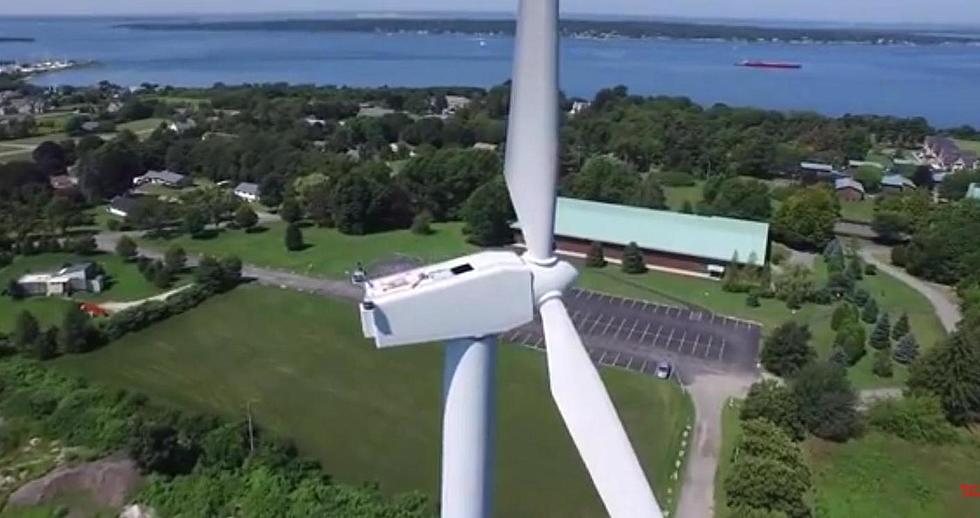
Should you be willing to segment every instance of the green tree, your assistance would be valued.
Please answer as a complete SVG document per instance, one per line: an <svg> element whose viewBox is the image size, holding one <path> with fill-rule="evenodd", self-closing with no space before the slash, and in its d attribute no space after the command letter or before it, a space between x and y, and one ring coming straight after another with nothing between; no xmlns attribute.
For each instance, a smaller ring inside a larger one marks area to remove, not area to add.
<svg viewBox="0 0 980 518"><path fill-rule="evenodd" d="M174 273L182 272L186 267L187 255L183 248L177 245L171 245L166 251L164 257L164 267Z"/></svg>
<svg viewBox="0 0 980 518"><path fill-rule="evenodd" d="M831 318L831 326L832 330L836 331L851 322L856 323L860 322L857 308L848 302L843 302L835 308Z"/></svg>
<svg viewBox="0 0 980 518"><path fill-rule="evenodd" d="M37 341L41 333L39 323L32 313L26 310L22 310L18 315L15 324L14 330L11 336L11 341L15 348L21 351L27 351L32 349Z"/></svg>
<svg viewBox="0 0 980 518"><path fill-rule="evenodd" d="M765 340L761 354L761 363L769 371L779 376L792 376L815 358L816 354L809 342L812 336L808 326L794 321L788 321L775 329Z"/></svg>
<svg viewBox="0 0 980 518"><path fill-rule="evenodd" d="M846 352L843 347L838 346L834 346L828 359L829 363L842 369L848 367L848 357Z"/></svg>
<svg viewBox="0 0 980 518"><path fill-rule="evenodd" d="M194 279L196 284L200 285L211 292L217 292L222 291L223 283L223 272L219 262L214 256L203 256L194 271Z"/></svg>
<svg viewBox="0 0 980 518"><path fill-rule="evenodd" d="M74 354L87 352L92 342L92 337L93 329L88 315L75 305L70 305L64 316L59 332L58 341L60 349L65 353Z"/></svg>
<svg viewBox="0 0 980 518"><path fill-rule="evenodd" d="M626 199L627 205L659 210L665 210L668 208L666 204L666 196L657 178L651 174L638 183L637 187L634 193Z"/></svg>
<svg viewBox="0 0 980 518"><path fill-rule="evenodd" d="M229 290L236 286L241 282L243 265L241 259L235 255L229 255L223 257L219 262L221 276L222 288L223 292Z"/></svg>
<svg viewBox="0 0 980 518"><path fill-rule="evenodd" d="M834 227L838 218L838 211L836 199L828 189L820 187L812 187L799 190L788 197L775 214L772 220L772 230L776 239L791 246L812 249L820 249L834 237Z"/></svg>
<svg viewBox="0 0 980 518"><path fill-rule="evenodd" d="M789 264L774 280L774 284L775 294L777 298L784 301L789 308L796 309L802 307L802 304L810 298L814 292L814 287L813 274L812 270L805 266L800 264Z"/></svg>
<svg viewBox="0 0 980 518"><path fill-rule="evenodd" d="M298 200L294 197L290 196L285 199L279 209L280 218L287 223L295 223L299 221L303 218L303 210Z"/></svg>
<svg viewBox="0 0 980 518"><path fill-rule="evenodd" d="M800 404L802 422L813 435L828 440L843 441L855 436L860 430L860 417L856 409L857 396L847 377L844 369L826 362L813 362L802 369L795 378L792 387L793 392Z"/></svg>
<svg viewBox="0 0 980 518"><path fill-rule="evenodd" d="M118 239L115 249L116 253L127 262L133 260L136 256L138 251L138 247L135 241L131 238L124 235Z"/></svg>
<svg viewBox="0 0 980 518"><path fill-rule="evenodd" d="M728 506L732 508L764 510L782 512L793 518L803 518L811 516L804 499L811 486L811 477L798 446L776 426L764 420L744 421L742 439L737 447L738 454L732 465L732 470L723 482Z"/></svg>
<svg viewBox="0 0 980 518"><path fill-rule="evenodd" d="M630 169L627 164L618 159L608 156L597 156L587 160L585 164L580 171L572 176L570 184L570 191L572 195L578 198L607 203L625 204L636 196L639 191L640 178L638 174Z"/></svg>
<svg viewBox="0 0 980 518"><path fill-rule="evenodd" d="M879 312L877 304L874 298L869 298L867 302L864 305L862 311L862 320L867 323L874 323L877 321Z"/></svg>
<svg viewBox="0 0 980 518"><path fill-rule="evenodd" d="M58 344L58 335L59 331L56 327L52 327L39 336L34 345L35 354L38 359L43 360L51 359L57 356Z"/></svg>
<svg viewBox="0 0 980 518"><path fill-rule="evenodd" d="M913 334L909 333L900 338L897 343L895 348L894 355L895 361L904 365L909 365L919 356L919 346Z"/></svg>
<svg viewBox="0 0 980 518"><path fill-rule="evenodd" d="M847 356L848 365L854 365L862 359L866 354L866 333L863 325L859 323L851 323L838 330L835 336L834 345L843 349Z"/></svg>
<svg viewBox="0 0 980 518"><path fill-rule="evenodd" d="M804 439L805 429L801 420L799 404L790 389L774 380L765 380L752 385L740 409L740 419L744 421L756 419L766 419L780 428L790 437L798 441Z"/></svg>
<svg viewBox="0 0 980 518"><path fill-rule="evenodd" d="M157 268L153 276L152 281L155 287L162 289L167 288L173 283L173 274L170 269L169 269L164 266Z"/></svg>
<svg viewBox="0 0 980 518"><path fill-rule="evenodd" d="M462 216L465 223L464 231L467 235L470 242L480 246L500 246L513 242L513 232L509 224L513 217L513 211L507 190L503 182L495 180L478 187L468 198L462 209Z"/></svg>
<svg viewBox="0 0 980 518"><path fill-rule="evenodd" d="M645 260L643 253L635 242L630 242L624 249L622 257L622 272L629 274L641 274L647 271Z"/></svg>
<svg viewBox="0 0 980 518"><path fill-rule="evenodd" d="M686 214L694 214L694 209L693 205L689 199L685 199L681 206L680 212Z"/></svg>
<svg viewBox="0 0 980 518"><path fill-rule="evenodd" d="M297 224L290 224L286 227L284 240L286 249L289 251L299 251L303 249L305 245L301 229Z"/></svg>
<svg viewBox="0 0 980 518"><path fill-rule="evenodd" d="M432 223L432 215L427 211L424 210L416 214L413 220L411 230L412 233L418 235L430 235L434 233L431 225Z"/></svg>
<svg viewBox="0 0 980 518"><path fill-rule="evenodd" d="M870 336L870 345L878 350L890 349L891 345L890 334L891 329L890 326L889 316L887 313L883 313L879 318Z"/></svg>
<svg viewBox="0 0 980 518"><path fill-rule="evenodd" d="M79 255L85 255L83 256L93 255L99 250L94 236L88 235L79 237L71 241L71 251Z"/></svg>
<svg viewBox="0 0 980 518"><path fill-rule="evenodd" d="M282 175L274 173L264 176L259 184L260 202L267 207L275 207L283 203L283 198L285 190L285 180Z"/></svg>
<svg viewBox="0 0 980 518"><path fill-rule="evenodd" d="M903 313L893 328L891 336L893 340L898 340L910 333L910 329L909 320L907 313Z"/></svg>
<svg viewBox="0 0 980 518"><path fill-rule="evenodd" d="M182 221L182 226L184 231L193 238L197 238L202 235L208 222L208 215L202 210L196 207L189 207L184 213Z"/></svg>
<svg viewBox="0 0 980 518"><path fill-rule="evenodd" d="M772 213L772 201L768 186L764 183L757 180L732 177L724 180L714 196L708 203L711 214L735 218L762 221L768 221Z"/></svg>
<svg viewBox="0 0 980 518"><path fill-rule="evenodd" d="M947 417L955 425L965 425L980 420L980 344L972 329L961 329L954 333L942 343L931 349L917 362L913 363L908 383L910 391L916 394L931 394L939 398Z"/></svg>
<svg viewBox="0 0 980 518"><path fill-rule="evenodd" d="M604 250L602 244L598 242L592 242L585 262L586 266L592 268L601 268L605 267L607 263L604 254Z"/></svg>
<svg viewBox="0 0 980 518"><path fill-rule="evenodd" d="M889 350L884 349L876 351L874 358L874 362L872 367L872 371L876 376L884 378L890 378L894 376L893 365L891 355Z"/></svg>
<svg viewBox="0 0 980 518"><path fill-rule="evenodd" d="M247 204L241 204L235 212L234 219L235 224L240 228L244 229L246 233L250 232L254 229L258 222L258 217L254 210Z"/></svg>

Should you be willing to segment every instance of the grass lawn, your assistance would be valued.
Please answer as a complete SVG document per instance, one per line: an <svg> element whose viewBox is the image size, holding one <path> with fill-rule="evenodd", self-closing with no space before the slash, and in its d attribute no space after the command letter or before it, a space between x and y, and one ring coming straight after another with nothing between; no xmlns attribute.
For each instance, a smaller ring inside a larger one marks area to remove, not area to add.
<svg viewBox="0 0 980 518"><path fill-rule="evenodd" d="M442 348L434 345L378 351L362 337L355 309L346 303L278 289L248 286L210 300L198 308L89 354L56 360L56 367L116 386L127 387L183 407L245 419L245 405L250 402L258 423L295 440L302 451L321 460L327 471L345 482L378 481L388 491L419 489L437 495L439 471L441 368ZM496 481L498 516L602 516L601 505L556 412L547 389L545 358L540 352L505 345L500 349ZM676 385L618 370L603 370L603 375L655 487L664 492L684 427L692 419L693 407Z"/></svg>
<svg viewBox="0 0 980 518"><path fill-rule="evenodd" d="M140 120L123 123L116 126L117 131L127 129L139 135L144 134L148 134L154 130L158 125L166 119L158 118L150 118L148 119ZM71 138L66 133L60 132L24 138L15 140L4 141L10 143L28 145L37 145L47 140L60 141ZM104 139L110 139L114 137L115 133L105 133L98 135Z"/></svg>
<svg viewBox="0 0 980 518"><path fill-rule="evenodd" d="M78 293L74 298L78 300L107 301L128 301L142 299L163 292L144 279L134 264L125 263L115 254L101 254L89 257L82 257L65 253L54 253L28 257L18 256L13 264L0 270L0 287L5 288L9 281L25 273L52 270L64 264L79 261L95 261L104 268L108 278L108 289L98 294ZM29 310L45 325L59 324L64 313L70 303L69 299L52 297L32 297L17 301L3 295L0 299L0 331L8 331L12 329L20 311Z"/></svg>
<svg viewBox="0 0 980 518"><path fill-rule="evenodd" d="M725 405L722 410L722 440L720 448L720 455L715 477L714 493L715 515L721 517L728 516L727 502L723 484L732 467L732 455L736 445L741 437L741 432L739 416L739 400L730 400L730 404Z"/></svg>
<svg viewBox="0 0 980 518"><path fill-rule="evenodd" d="M954 140L961 150L968 151L972 151L980 153L980 141L970 140L954 139Z"/></svg>
<svg viewBox="0 0 980 518"><path fill-rule="evenodd" d="M855 202L841 202L841 217L845 220L871 224L874 211L875 199L865 198L864 200Z"/></svg>
<svg viewBox="0 0 980 518"><path fill-rule="evenodd" d="M304 251L287 252L284 245L285 224L278 222L269 224L264 232L246 233L240 230L225 230L212 239L193 239L185 235L169 240L142 239L140 245L163 250L173 244L179 244L189 253L219 255L236 254L246 263L334 278L345 277L358 261L368 266L377 261L394 258L395 253L428 262L441 260L475 251L475 247L466 244L462 236L460 223L433 224L434 234L427 236L416 235L406 230L359 236L344 235L334 229L307 227L303 229L304 240L309 246Z"/></svg>
<svg viewBox="0 0 980 518"><path fill-rule="evenodd" d="M664 187L664 191L666 198L666 203L670 210L676 211L680 211L685 201L689 201L691 205L696 207L699 202L703 200L702 195L704 181L698 180L694 186L680 187Z"/></svg>
<svg viewBox="0 0 980 518"><path fill-rule="evenodd" d="M15 148L11 148L6 150L0 150L0 163L6 163L22 161L29 161L33 160L33 150L25 150L7 153Z"/></svg>
<svg viewBox="0 0 980 518"><path fill-rule="evenodd" d="M980 516L980 499L962 497L960 484L976 484L980 475L980 448L977 443L943 446L920 445L876 432L844 444L831 443L815 439L808 440L805 444L809 464L814 473L815 499L817 515L826 518L899 518L956 518Z"/></svg>

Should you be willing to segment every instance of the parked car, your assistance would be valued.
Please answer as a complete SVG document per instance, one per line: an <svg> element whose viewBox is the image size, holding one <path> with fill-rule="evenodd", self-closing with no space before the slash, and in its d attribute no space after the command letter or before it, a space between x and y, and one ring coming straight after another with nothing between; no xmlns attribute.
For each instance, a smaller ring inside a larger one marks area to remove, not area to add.
<svg viewBox="0 0 980 518"><path fill-rule="evenodd" d="M673 369L671 364L667 361L662 361L657 364L655 371L655 376L662 379L668 379L672 374Z"/></svg>

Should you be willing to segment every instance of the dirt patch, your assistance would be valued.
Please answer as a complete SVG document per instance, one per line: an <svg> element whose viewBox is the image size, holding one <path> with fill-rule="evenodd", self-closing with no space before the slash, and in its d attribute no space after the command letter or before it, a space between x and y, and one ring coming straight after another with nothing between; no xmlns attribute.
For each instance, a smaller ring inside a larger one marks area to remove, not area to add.
<svg viewBox="0 0 980 518"><path fill-rule="evenodd" d="M80 497L98 507L118 510L124 506L133 492L142 482L142 477L134 461L127 459L105 459L99 461L57 469L38 479L27 483L14 492L8 499L7 506L16 507L29 507L62 500L78 501Z"/></svg>

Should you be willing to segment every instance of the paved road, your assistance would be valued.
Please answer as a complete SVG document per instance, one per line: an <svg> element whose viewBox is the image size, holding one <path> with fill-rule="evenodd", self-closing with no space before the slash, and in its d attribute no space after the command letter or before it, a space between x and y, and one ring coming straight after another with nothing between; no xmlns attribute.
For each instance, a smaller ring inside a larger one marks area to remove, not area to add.
<svg viewBox="0 0 980 518"><path fill-rule="evenodd" d="M361 300L363 296L362 290L348 282L304 276L298 274L244 264L242 273L244 277L253 279L260 284L355 301ZM96 241L99 249L108 252L114 252L116 242L125 232L104 232L96 235ZM142 248L138 251L143 255L150 258L159 259L163 258L163 252ZM195 264L199 258L195 256L189 256L188 261L191 265Z"/></svg>
<svg viewBox="0 0 980 518"><path fill-rule="evenodd" d="M860 255L867 262L876 265L878 269L890 274L917 291L927 298L934 308L936 313L947 332L954 332L957 325L962 319L962 314L958 306L948 293L945 288L912 276L902 269L894 266L876 256L876 254L888 253L889 248L871 243L861 242Z"/></svg>

